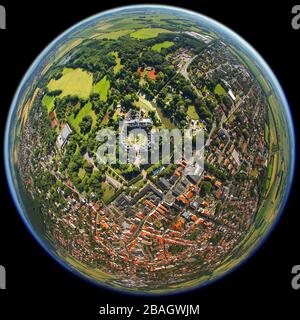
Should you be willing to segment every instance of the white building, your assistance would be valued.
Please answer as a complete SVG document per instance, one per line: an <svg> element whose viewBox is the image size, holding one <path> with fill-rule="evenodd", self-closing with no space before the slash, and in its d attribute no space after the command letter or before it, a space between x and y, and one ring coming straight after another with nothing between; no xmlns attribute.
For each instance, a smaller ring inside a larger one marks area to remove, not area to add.
<svg viewBox="0 0 300 320"><path fill-rule="evenodd" d="M65 145L68 139L68 138L72 132L72 131L70 127L67 122L67 124L65 124L60 133L57 139L56 143L58 147L62 149Z"/></svg>
<svg viewBox="0 0 300 320"><path fill-rule="evenodd" d="M230 91L229 89L228 93L229 95L232 99L234 102L236 99L236 98L231 89Z"/></svg>

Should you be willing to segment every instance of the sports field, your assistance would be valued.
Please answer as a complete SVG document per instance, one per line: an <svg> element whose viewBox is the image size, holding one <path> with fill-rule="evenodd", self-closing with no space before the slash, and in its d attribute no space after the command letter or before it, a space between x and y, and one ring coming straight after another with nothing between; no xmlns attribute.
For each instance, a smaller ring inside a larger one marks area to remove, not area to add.
<svg viewBox="0 0 300 320"><path fill-rule="evenodd" d="M92 74L88 72L78 68L79 69L65 69L62 77L57 80L53 79L49 82L48 87L49 91L62 90L61 97L69 95L76 95L81 98L88 98L92 91L93 85L93 78Z"/></svg>
<svg viewBox="0 0 300 320"><path fill-rule="evenodd" d="M131 35L130 36L137 39L148 39L157 37L160 33L172 33L172 32L166 29L160 28L143 28L131 33Z"/></svg>

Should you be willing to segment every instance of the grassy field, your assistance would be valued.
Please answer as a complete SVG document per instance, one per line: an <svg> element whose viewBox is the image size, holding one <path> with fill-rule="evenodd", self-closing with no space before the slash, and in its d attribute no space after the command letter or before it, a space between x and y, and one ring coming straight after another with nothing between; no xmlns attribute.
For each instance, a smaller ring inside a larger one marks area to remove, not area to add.
<svg viewBox="0 0 300 320"><path fill-rule="evenodd" d="M126 30L111 31L113 32L99 33L94 35L93 38L100 39L105 39L103 38L109 39L116 40L121 37L131 33L135 31L132 29L124 29Z"/></svg>
<svg viewBox="0 0 300 320"><path fill-rule="evenodd" d="M69 121L72 127L80 134L80 129L79 125L84 117L89 115L90 116L91 116L93 120L92 127L96 124L96 115L94 111L92 109L92 105L89 101L79 112L75 119L73 114L69 117Z"/></svg>
<svg viewBox="0 0 300 320"><path fill-rule="evenodd" d="M21 117L20 115L21 123L21 129L26 122L31 109L35 100L38 95L39 91L40 93L40 88L36 88L36 89L33 94L31 99L28 100L24 106L21 112L22 112Z"/></svg>
<svg viewBox="0 0 300 320"><path fill-rule="evenodd" d="M112 52L112 54L115 58L116 62L116 66L114 68L114 74L116 74L120 71L122 67L121 63L121 59L119 57L118 52Z"/></svg>
<svg viewBox="0 0 300 320"><path fill-rule="evenodd" d="M113 115L113 120L116 121L117 121L119 115L121 110L119 109L121 108L117 108L114 114Z"/></svg>
<svg viewBox="0 0 300 320"><path fill-rule="evenodd" d="M63 57L70 51L77 46L84 40L82 39L77 38L75 39L71 39L61 46L58 51L55 58L57 60Z"/></svg>
<svg viewBox="0 0 300 320"><path fill-rule="evenodd" d="M120 21L112 24L114 25L106 30L109 31L116 31L130 29L136 29L143 28L145 25L136 21L134 21L130 19L125 19L123 20L118 20Z"/></svg>
<svg viewBox="0 0 300 320"><path fill-rule="evenodd" d="M49 59L48 63L47 64L44 68L41 74L42 75L44 75L50 68L54 63L61 59L72 50L76 48L79 44L80 45L83 40L84 39L76 38L75 39L71 39L69 40L59 47L55 55Z"/></svg>
<svg viewBox="0 0 300 320"><path fill-rule="evenodd" d="M110 87L110 82L107 78L107 76L104 76L94 87L94 92L100 94L100 97L102 101L107 101L108 92Z"/></svg>
<svg viewBox="0 0 300 320"><path fill-rule="evenodd" d="M150 101L147 100L141 96L139 96L139 100L134 102L134 105L140 108L141 110L142 108L145 112L152 111L156 111L156 108L152 105Z"/></svg>
<svg viewBox="0 0 300 320"><path fill-rule="evenodd" d="M266 143L269 143L269 127L267 123L265 123L265 128L264 135Z"/></svg>
<svg viewBox="0 0 300 320"><path fill-rule="evenodd" d="M266 193L266 197L267 197L276 178L277 173L279 168L278 169L279 164L278 162L279 158L279 154L277 153L274 154L273 164L271 168L272 168L271 172L270 177L268 175L268 179L270 179L269 187Z"/></svg>
<svg viewBox="0 0 300 320"><path fill-rule="evenodd" d="M130 186L130 188L133 190L130 192L134 193L141 190L144 185L146 184L146 180L142 179L138 180L137 182Z"/></svg>
<svg viewBox="0 0 300 320"><path fill-rule="evenodd" d="M81 168L80 167L78 174L79 178L83 179L86 173L85 169Z"/></svg>
<svg viewBox="0 0 300 320"><path fill-rule="evenodd" d="M56 97L55 96L51 96L45 95L44 96L42 100L42 105L46 107L47 109L48 114L53 110L54 106L54 101Z"/></svg>
<svg viewBox="0 0 300 320"><path fill-rule="evenodd" d="M76 95L81 98L88 98L92 91L93 85L93 78L92 74L82 70L83 69L65 69L61 78L57 80L53 79L49 82L48 87L50 91L58 90L62 90L61 97L69 95Z"/></svg>
<svg viewBox="0 0 300 320"><path fill-rule="evenodd" d="M215 94L220 95L218 96L226 95L226 91L225 90L222 86L223 85L218 84L215 88L214 90Z"/></svg>
<svg viewBox="0 0 300 320"><path fill-rule="evenodd" d="M115 192L114 188L107 183L106 182L102 182L101 185L104 191L103 197L102 198L105 203L108 203L110 199L114 194Z"/></svg>
<svg viewBox="0 0 300 320"><path fill-rule="evenodd" d="M144 98L140 96L139 95L139 100L134 102L134 105L142 110L147 113L150 111L152 111L156 112L156 116L165 127L171 129L175 128L175 127L169 119L163 115L163 114L159 108L156 104L152 103Z"/></svg>
<svg viewBox="0 0 300 320"><path fill-rule="evenodd" d="M167 48L168 48L174 45L174 42L168 41L163 41L165 42L154 44L156 45L153 45L151 49L155 51L159 52L162 50L160 49Z"/></svg>
<svg viewBox="0 0 300 320"><path fill-rule="evenodd" d="M143 28L131 33L131 37L133 37L137 39L145 39L154 38L158 36L158 34L163 33L172 33L169 30L161 28Z"/></svg>
<svg viewBox="0 0 300 320"><path fill-rule="evenodd" d="M65 256L61 254L60 255L64 260L74 268L80 272L98 281L103 281L111 279L115 278L111 275L97 268L92 268L81 262L74 257L68 254Z"/></svg>
<svg viewBox="0 0 300 320"><path fill-rule="evenodd" d="M188 109L187 113L191 119L195 120L199 120L199 116L195 108L195 106L189 106Z"/></svg>
<svg viewBox="0 0 300 320"><path fill-rule="evenodd" d="M158 117L161 121L162 125L167 129L173 129L177 127L172 123L170 119L165 116L164 115L161 110L156 104L152 102L151 104L155 107L156 111L157 111Z"/></svg>
<svg viewBox="0 0 300 320"><path fill-rule="evenodd" d="M99 25L98 24L97 30L115 31L127 29L137 29L144 28L150 25L157 27L166 27L178 30L187 30L205 33L205 34L210 33L202 28L198 27L195 23L190 21L187 19L180 19L176 16L171 14L150 14L145 16L138 14L133 15L125 15L120 19L115 18Z"/></svg>
<svg viewBox="0 0 300 320"><path fill-rule="evenodd" d="M63 73L63 75L67 75L67 74L72 72L75 70L71 68L64 68Z"/></svg>
<svg viewBox="0 0 300 320"><path fill-rule="evenodd" d="M101 23L101 24L97 26L97 30L105 30L110 28L114 25L113 24L105 22L106 23Z"/></svg>

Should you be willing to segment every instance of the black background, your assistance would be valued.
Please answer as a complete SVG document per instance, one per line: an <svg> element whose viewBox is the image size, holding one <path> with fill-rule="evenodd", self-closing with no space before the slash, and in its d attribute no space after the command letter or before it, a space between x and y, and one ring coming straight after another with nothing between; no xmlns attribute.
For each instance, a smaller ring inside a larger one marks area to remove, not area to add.
<svg viewBox="0 0 300 320"><path fill-rule="evenodd" d="M1 159L0 208L0 265L5 265L7 272L7 291L0 290L0 319L5 310L11 312L9 318L16 316L37 319L48 315L52 317L72 319L99 319L98 308L106 304L117 305L170 304L200 304L202 318L219 316L236 317L269 315L273 312L284 311L286 318L297 309L300 301L300 290L296 291L291 288L291 269L293 265L300 264L300 234L299 230L300 200L298 196L300 182L297 162L293 187L287 204L281 219L271 235L257 253L237 270L226 277L207 287L187 293L157 298L147 298L121 294L93 286L74 276L56 263L35 241L24 226L15 209L7 187L2 160ZM37 1L0 1L7 9L7 30L0 30L0 113L1 148L3 139L6 118L13 95L27 68L47 44L67 28L87 17L103 10L123 5L138 3L137 1L95 1L87 0L78 2L65 0ZM263 1L208 1L202 0L166 1L151 2L174 5L194 10L216 19L235 31L252 44L268 63L281 83L289 101L294 121L297 141L299 134L300 89L299 82L300 68L299 53L300 31L293 30L291 26L291 9L297 2L280 1L275 3L271 1L263 7Z"/></svg>

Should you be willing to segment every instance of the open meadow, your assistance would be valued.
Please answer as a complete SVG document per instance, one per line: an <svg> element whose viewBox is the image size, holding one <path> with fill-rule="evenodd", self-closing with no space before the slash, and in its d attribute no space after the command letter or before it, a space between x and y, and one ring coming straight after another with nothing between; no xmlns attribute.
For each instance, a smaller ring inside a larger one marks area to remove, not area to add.
<svg viewBox="0 0 300 320"><path fill-rule="evenodd" d="M60 96L76 95L81 98L87 99L92 91L93 85L92 86L93 80L93 75L88 72L78 68L79 69L65 69L63 73L62 77L57 80L53 79L49 82L48 87L49 91L61 90L62 92Z"/></svg>

